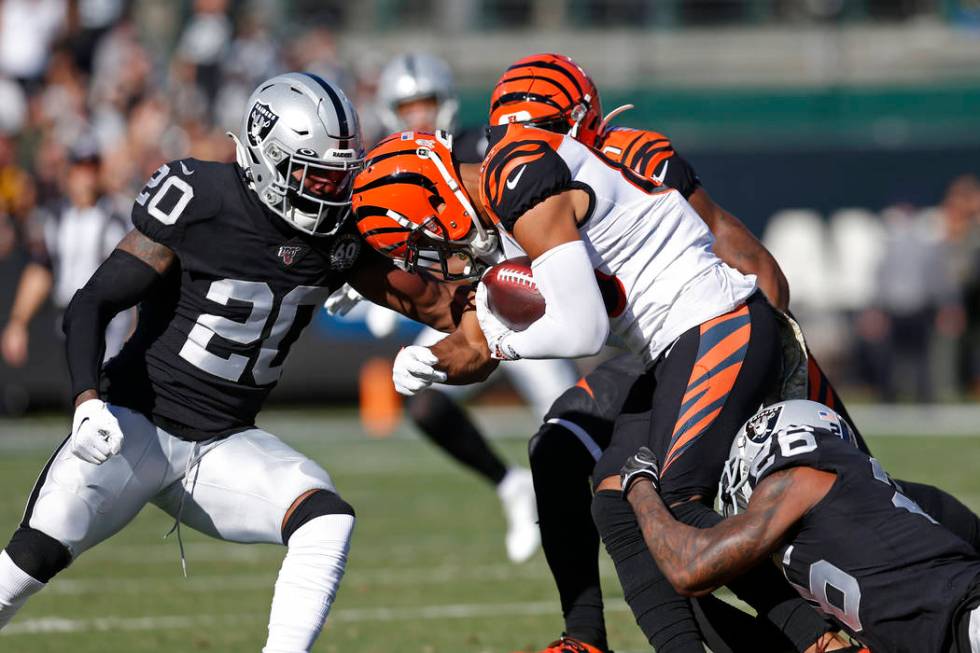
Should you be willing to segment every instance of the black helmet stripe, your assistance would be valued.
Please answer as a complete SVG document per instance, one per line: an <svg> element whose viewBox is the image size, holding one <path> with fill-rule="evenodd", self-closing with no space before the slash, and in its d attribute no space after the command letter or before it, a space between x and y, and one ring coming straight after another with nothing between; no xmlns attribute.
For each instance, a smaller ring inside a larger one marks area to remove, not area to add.
<svg viewBox="0 0 980 653"><path fill-rule="evenodd" d="M342 139L350 139L355 137L350 123L354 120L354 116L350 116L350 122L348 117L347 108L334 88L319 76L306 72L302 74L314 80L328 95L332 103L339 120L340 134L337 136Z"/></svg>
<svg viewBox="0 0 980 653"><path fill-rule="evenodd" d="M558 113L564 112L566 107L560 105L549 97L537 94L524 92L516 92L502 95L491 107L491 112L503 105L516 102L530 101L551 106L555 108Z"/></svg>
<svg viewBox="0 0 980 653"><path fill-rule="evenodd" d="M511 66L507 71L523 68L537 68L557 71L569 79L578 92L580 96L585 94L579 83L571 73L563 67L556 64L544 61L533 61L527 63Z"/></svg>
<svg viewBox="0 0 980 653"><path fill-rule="evenodd" d="M521 75L519 76L511 77L504 80L500 83L505 83L509 84L521 80L542 81L550 83L558 89L568 98L568 102L571 103L573 99L567 88L556 80L552 78L530 75Z"/></svg>
<svg viewBox="0 0 980 653"><path fill-rule="evenodd" d="M397 172L376 179L362 186L355 187L353 193L361 193L381 187L393 184L407 184L420 186L438 197L439 193L435 183L423 175L417 173L405 172Z"/></svg>
<svg viewBox="0 0 980 653"><path fill-rule="evenodd" d="M382 227L366 231L361 234L364 238L367 238L376 235L390 233L410 233L410 230L404 227L399 226L397 227Z"/></svg>
<svg viewBox="0 0 980 653"><path fill-rule="evenodd" d="M393 157L407 155L415 155L418 149L414 149L397 150L399 151L381 153L372 157L367 161L365 163L364 167L366 168L385 160Z"/></svg>

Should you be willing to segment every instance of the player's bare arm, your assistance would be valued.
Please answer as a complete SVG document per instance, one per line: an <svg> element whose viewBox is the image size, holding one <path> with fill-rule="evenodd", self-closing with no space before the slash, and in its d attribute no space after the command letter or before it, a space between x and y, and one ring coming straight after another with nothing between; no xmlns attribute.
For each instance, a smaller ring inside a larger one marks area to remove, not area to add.
<svg viewBox="0 0 980 653"><path fill-rule="evenodd" d="M649 480L641 479L630 485L627 497L636 514L646 543L662 571L677 591L688 596L704 595L755 567L774 551L794 524L827 493L836 479L836 475L810 468L799 467L776 472L767 477L756 487L746 512L727 519L709 529L694 528L676 521Z"/></svg>
<svg viewBox="0 0 980 653"><path fill-rule="evenodd" d="M498 365L499 361L491 357L486 340L477 320L475 311L469 310L464 313L457 329L446 338L431 347L432 352L438 357L439 361L435 367L447 374L447 383L462 385L480 382L486 379Z"/></svg>
<svg viewBox="0 0 980 653"><path fill-rule="evenodd" d="M549 250L566 243L579 240L578 223L586 218L589 204L589 196L584 190L567 190L548 198L534 206L516 220L513 231L514 237L533 261Z"/></svg>
<svg viewBox="0 0 980 653"><path fill-rule="evenodd" d="M386 259L369 251L362 255L348 282L361 294L375 304L387 307L412 319L444 332L452 332L459 323L464 309L468 302L472 284L462 283L441 283L422 271L412 273L399 269Z"/></svg>
<svg viewBox="0 0 980 653"><path fill-rule="evenodd" d="M175 254L171 249L151 239L137 230L133 229L129 231L117 245L117 249L130 254L148 265L161 275L168 270L175 260Z"/></svg>
<svg viewBox="0 0 980 653"><path fill-rule="evenodd" d="M716 239L713 249L716 255L726 263L743 273L756 275L760 288L775 307L783 311L788 309L790 296L788 282L774 257L739 219L714 202L705 189L700 186L688 197L688 201L704 221Z"/></svg>
<svg viewBox="0 0 980 653"><path fill-rule="evenodd" d="M129 232L86 284L74 297L65 314L66 345L76 407L89 400L98 398L97 382L104 348L104 335L106 326L116 314L139 303L160 276L166 273L175 260L175 252L134 229Z"/></svg>

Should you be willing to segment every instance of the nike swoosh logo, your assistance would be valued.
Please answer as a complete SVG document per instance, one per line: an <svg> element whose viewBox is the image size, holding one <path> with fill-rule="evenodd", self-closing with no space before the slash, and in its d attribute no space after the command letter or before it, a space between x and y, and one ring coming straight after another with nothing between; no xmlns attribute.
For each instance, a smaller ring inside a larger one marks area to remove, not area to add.
<svg viewBox="0 0 980 653"><path fill-rule="evenodd" d="M196 171L197 170L192 170L187 167L183 161L180 162L180 164L182 171L185 176L189 176L195 173Z"/></svg>
<svg viewBox="0 0 980 653"><path fill-rule="evenodd" d="M665 161L662 169L659 174L653 175L652 178L658 182L662 184L666 176L669 164L669 160Z"/></svg>
<svg viewBox="0 0 980 653"><path fill-rule="evenodd" d="M525 163L520 169L511 179L507 180L506 185L507 189L513 189L515 188L527 167Z"/></svg>

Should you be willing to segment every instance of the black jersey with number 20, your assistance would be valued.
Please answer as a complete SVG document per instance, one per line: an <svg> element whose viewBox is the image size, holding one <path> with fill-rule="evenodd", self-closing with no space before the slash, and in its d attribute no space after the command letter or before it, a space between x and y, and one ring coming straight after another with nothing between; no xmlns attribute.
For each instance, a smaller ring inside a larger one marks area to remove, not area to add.
<svg viewBox="0 0 980 653"><path fill-rule="evenodd" d="M288 350L329 293L341 285L360 254L361 240L346 229L332 237L307 237L267 210L247 184L238 165L186 159L165 164L150 179L134 203L132 221L137 230L176 253L177 263L141 303L137 329L121 353L103 369L103 395L108 401L143 412L164 428L186 439L201 440L225 435L251 427L263 401L277 382Z"/></svg>
<svg viewBox="0 0 980 653"><path fill-rule="evenodd" d="M838 475L829 493L801 519L793 536L776 555L790 583L805 597L873 651L896 653L946 652L952 645L951 622L956 608L980 577L980 559L970 546L938 524L897 488L878 462L828 430L806 426L792 426L771 436L768 448L754 458L749 482L754 486L776 471L799 466L810 467Z"/></svg>

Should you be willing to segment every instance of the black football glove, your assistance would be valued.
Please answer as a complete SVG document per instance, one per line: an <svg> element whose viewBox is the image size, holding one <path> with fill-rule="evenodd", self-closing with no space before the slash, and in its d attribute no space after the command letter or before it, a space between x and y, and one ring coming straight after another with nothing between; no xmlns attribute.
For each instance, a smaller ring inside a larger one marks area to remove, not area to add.
<svg viewBox="0 0 980 653"><path fill-rule="evenodd" d="M651 450L646 447L642 447L626 461L620 472L622 492L625 498L633 483L640 478L645 478L651 481L655 490L659 492L659 462Z"/></svg>

